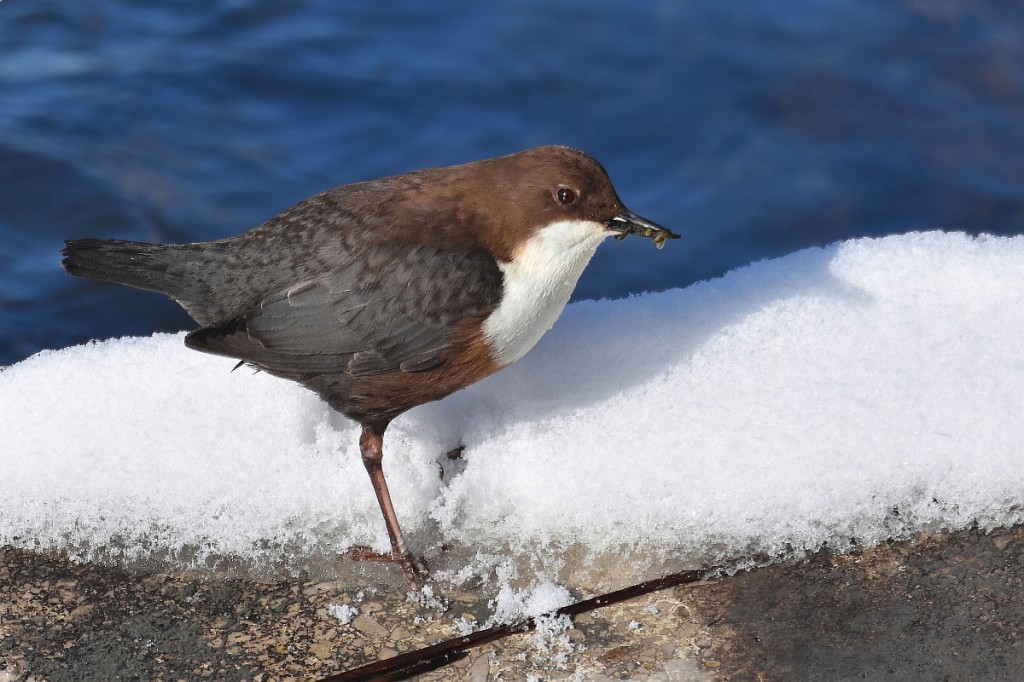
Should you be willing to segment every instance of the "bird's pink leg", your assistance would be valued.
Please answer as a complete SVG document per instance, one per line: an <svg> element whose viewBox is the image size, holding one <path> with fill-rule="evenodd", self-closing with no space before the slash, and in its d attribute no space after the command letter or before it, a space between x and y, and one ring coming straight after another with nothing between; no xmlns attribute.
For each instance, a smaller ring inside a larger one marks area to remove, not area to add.
<svg viewBox="0 0 1024 682"><path fill-rule="evenodd" d="M365 424L360 437L360 447L362 459L368 473L384 518L392 549L390 560L401 563L409 589L419 592L418 577L430 577L427 568L423 561L414 557L406 548L382 468L384 427Z"/></svg>

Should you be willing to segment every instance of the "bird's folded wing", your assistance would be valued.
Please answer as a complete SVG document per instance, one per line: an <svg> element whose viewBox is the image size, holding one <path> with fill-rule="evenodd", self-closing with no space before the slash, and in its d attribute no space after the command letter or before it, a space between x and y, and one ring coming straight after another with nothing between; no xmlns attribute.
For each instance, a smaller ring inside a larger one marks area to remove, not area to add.
<svg viewBox="0 0 1024 682"><path fill-rule="evenodd" d="M376 248L374 253L271 294L238 319L192 332L185 341L192 348L237 358L272 371L303 373L347 373L355 375L369 375L395 371L424 371L445 362L444 350L460 323L487 315L499 302L503 278L493 258L480 250L451 251L409 246Z"/></svg>

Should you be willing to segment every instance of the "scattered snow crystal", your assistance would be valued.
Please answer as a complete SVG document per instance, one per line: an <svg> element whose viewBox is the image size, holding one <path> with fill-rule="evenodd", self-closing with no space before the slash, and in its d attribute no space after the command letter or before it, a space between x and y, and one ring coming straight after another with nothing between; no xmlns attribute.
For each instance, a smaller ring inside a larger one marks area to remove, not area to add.
<svg viewBox="0 0 1024 682"><path fill-rule="evenodd" d="M515 589L507 585L502 586L492 603L494 614L488 624L517 622L530 617L538 617L552 612L575 601L566 588L548 581L544 581L530 589Z"/></svg>
<svg viewBox="0 0 1024 682"><path fill-rule="evenodd" d="M347 604L329 604L328 609L328 614L338 620L341 625L348 625L355 617L358 613L359 609Z"/></svg>

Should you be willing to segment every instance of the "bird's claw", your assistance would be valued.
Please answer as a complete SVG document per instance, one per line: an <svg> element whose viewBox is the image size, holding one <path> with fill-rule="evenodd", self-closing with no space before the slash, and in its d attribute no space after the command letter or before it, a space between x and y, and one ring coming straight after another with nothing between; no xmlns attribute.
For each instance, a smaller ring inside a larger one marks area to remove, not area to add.
<svg viewBox="0 0 1024 682"><path fill-rule="evenodd" d="M381 553L365 546L354 546L345 553L354 561L370 561L384 563L401 563L408 587L414 592L420 592L420 585L431 579L428 564L423 558L414 556L408 552L404 555L398 555L392 552L388 553Z"/></svg>

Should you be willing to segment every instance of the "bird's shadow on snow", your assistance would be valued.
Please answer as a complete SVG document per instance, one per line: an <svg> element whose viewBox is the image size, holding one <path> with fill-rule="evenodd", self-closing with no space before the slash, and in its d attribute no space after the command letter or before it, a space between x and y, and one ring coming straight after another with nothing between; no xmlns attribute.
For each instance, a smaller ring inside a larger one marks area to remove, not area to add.
<svg viewBox="0 0 1024 682"><path fill-rule="evenodd" d="M872 299L867 292L836 276L829 267L842 245L835 244L822 248L810 248L779 259L760 262L686 288L610 301L583 301L569 306L557 324L523 360L491 377L440 402L418 407L403 418L411 430L433 430L446 448L500 433L519 421L540 421L608 400L634 386L642 384L674 367L685 363L713 337L778 301L802 297L819 297L854 306L869 305ZM650 405L640 406L622 405L622 409L657 410L667 406Z"/></svg>

